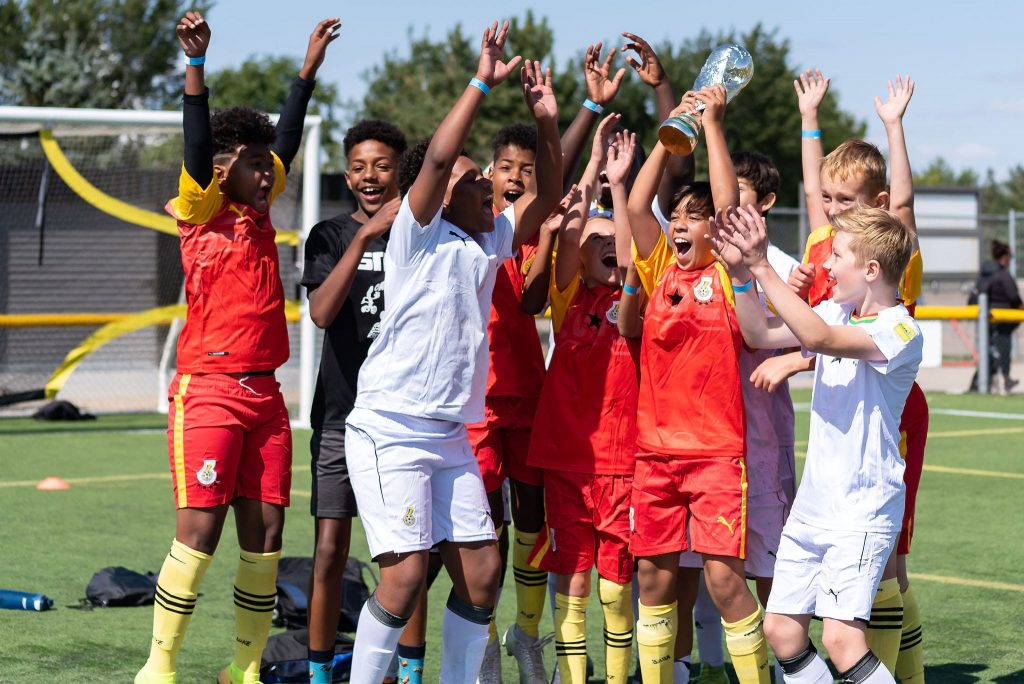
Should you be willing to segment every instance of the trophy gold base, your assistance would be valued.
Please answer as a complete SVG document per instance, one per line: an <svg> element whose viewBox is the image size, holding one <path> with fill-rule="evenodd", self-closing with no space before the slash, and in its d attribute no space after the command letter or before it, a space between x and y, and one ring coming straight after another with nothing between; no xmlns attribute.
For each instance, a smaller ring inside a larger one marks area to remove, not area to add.
<svg viewBox="0 0 1024 684"><path fill-rule="evenodd" d="M693 153L696 146L700 125L696 118L686 115L667 118L661 125L658 132L659 140L668 151L679 156L687 156Z"/></svg>

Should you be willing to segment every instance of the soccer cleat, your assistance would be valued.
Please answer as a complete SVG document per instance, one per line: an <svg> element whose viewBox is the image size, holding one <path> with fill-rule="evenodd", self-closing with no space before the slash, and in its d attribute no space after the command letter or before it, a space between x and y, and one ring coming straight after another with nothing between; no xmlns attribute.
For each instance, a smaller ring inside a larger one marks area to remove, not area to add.
<svg viewBox="0 0 1024 684"><path fill-rule="evenodd" d="M549 641L551 637L543 638L531 637L523 633L514 623L505 633L503 641L507 654L516 658L519 670L520 684L547 684L548 680L545 669L542 654L542 648Z"/></svg>
<svg viewBox="0 0 1024 684"><path fill-rule="evenodd" d="M501 661L501 645L496 638L493 642L487 645L479 674L476 680L477 684L502 684Z"/></svg>
<svg viewBox="0 0 1024 684"><path fill-rule="evenodd" d="M171 673L157 674L149 672L144 666L137 674L134 680L134 684L176 684L176 673Z"/></svg>
<svg viewBox="0 0 1024 684"><path fill-rule="evenodd" d="M712 666L702 662L699 673L690 680L691 684L730 684L730 680L725 668L724 664L719 666Z"/></svg>

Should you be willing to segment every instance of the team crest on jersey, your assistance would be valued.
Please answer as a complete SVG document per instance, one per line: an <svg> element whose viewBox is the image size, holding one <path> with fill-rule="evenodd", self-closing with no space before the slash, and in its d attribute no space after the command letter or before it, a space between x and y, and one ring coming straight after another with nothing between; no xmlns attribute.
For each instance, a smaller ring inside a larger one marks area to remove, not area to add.
<svg viewBox="0 0 1024 684"><path fill-rule="evenodd" d="M696 301L701 304L707 304L711 302L714 294L711 276L701 276L700 281L693 288L693 294Z"/></svg>
<svg viewBox="0 0 1024 684"><path fill-rule="evenodd" d="M610 308L606 312L605 316L609 323L613 325L617 325L619 314L619 309L620 305L619 301L616 301L611 304Z"/></svg>
<svg viewBox="0 0 1024 684"><path fill-rule="evenodd" d="M900 322L895 325L893 329L899 338L905 343L910 342L917 334L913 327L904 322Z"/></svg>
<svg viewBox="0 0 1024 684"><path fill-rule="evenodd" d="M216 459L205 459L203 462L203 466L197 471L196 476L199 483L205 486L209 486L215 483L217 478L216 465Z"/></svg>
<svg viewBox="0 0 1024 684"><path fill-rule="evenodd" d="M414 507L409 505L403 518L403 522L405 525L410 527L414 525L416 521Z"/></svg>

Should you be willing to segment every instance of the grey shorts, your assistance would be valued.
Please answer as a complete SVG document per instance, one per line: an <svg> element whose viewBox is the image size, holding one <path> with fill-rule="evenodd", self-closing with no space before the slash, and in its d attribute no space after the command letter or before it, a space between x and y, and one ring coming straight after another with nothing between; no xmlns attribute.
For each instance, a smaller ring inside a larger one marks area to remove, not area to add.
<svg viewBox="0 0 1024 684"><path fill-rule="evenodd" d="M312 484L311 515L320 518L352 518L358 516L355 495L350 481L345 451L345 430L326 429L322 431L314 431L310 443Z"/></svg>

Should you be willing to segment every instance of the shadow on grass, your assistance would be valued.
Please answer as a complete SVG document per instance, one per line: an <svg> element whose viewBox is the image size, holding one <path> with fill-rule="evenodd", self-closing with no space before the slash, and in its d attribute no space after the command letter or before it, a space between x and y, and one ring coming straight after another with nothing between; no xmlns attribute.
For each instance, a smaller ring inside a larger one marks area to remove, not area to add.
<svg viewBox="0 0 1024 684"><path fill-rule="evenodd" d="M940 665L925 665L925 680L931 683L960 684L971 684L982 681L978 674L989 669L986 665L974 663L948 663ZM995 680L1010 682L1017 680Z"/></svg>

